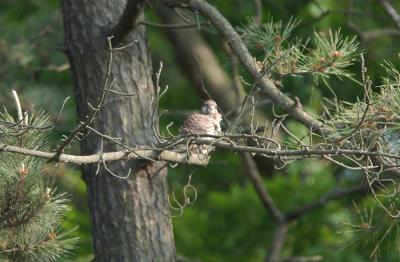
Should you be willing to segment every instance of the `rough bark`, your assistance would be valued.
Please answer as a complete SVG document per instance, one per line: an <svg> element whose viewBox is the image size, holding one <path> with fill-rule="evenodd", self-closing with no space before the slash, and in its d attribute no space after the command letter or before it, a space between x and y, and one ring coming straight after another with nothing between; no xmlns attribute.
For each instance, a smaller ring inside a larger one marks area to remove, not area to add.
<svg viewBox="0 0 400 262"><path fill-rule="evenodd" d="M171 222L168 215L166 169L157 164L141 161L119 162L108 165L115 173L124 176L131 167L132 172L128 179L120 179L110 175L102 167L96 176L96 164L83 168L84 178L88 188L95 256L95 261L175 261L175 250ZM127 0L108 1L104 0L88 1L62 0L65 32L66 50L69 57L74 82L79 121L84 120L91 110L87 102L95 105L106 76L107 58L107 37L124 12ZM116 91L138 95L121 97L111 93L94 124L94 128L105 134L122 138L130 145L148 145L155 142L151 126L151 100L154 95L154 88L152 80L152 70L144 27L137 27L118 44L123 45L134 42L129 48L115 52L112 67L112 77L116 79ZM99 151L100 139L92 134L80 143L82 154L90 154ZM104 151L121 149L115 145L104 142Z"/></svg>

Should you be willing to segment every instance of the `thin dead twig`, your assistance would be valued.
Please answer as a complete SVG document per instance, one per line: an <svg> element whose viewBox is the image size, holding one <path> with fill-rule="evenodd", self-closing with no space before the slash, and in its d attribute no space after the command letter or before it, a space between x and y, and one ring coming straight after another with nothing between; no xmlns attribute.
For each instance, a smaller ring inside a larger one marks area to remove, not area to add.
<svg viewBox="0 0 400 262"><path fill-rule="evenodd" d="M81 132L88 126L92 124L97 114L102 107L106 99L108 92L108 83L111 76L111 67L113 59L113 49L112 42L113 36L107 38L109 55L108 58L106 75L101 92L101 94L97 102L97 106L94 108L92 108L92 115L88 116L85 122L79 124L63 142L57 149L55 155L47 162L57 161L59 157L63 152L66 147L74 140L77 135ZM110 87L109 89L111 89L111 85Z"/></svg>

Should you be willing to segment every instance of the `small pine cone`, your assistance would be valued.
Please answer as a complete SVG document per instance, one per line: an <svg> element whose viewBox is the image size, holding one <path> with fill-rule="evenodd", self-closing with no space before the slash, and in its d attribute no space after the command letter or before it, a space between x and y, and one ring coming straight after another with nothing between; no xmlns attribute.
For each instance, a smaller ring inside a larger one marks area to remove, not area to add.
<svg viewBox="0 0 400 262"><path fill-rule="evenodd" d="M55 232L54 231L53 229L48 235L48 239L50 240L54 240L57 236Z"/></svg>
<svg viewBox="0 0 400 262"><path fill-rule="evenodd" d="M24 166L26 165L22 164L20 168L17 169L18 174L22 177L26 177L29 173L29 169Z"/></svg>

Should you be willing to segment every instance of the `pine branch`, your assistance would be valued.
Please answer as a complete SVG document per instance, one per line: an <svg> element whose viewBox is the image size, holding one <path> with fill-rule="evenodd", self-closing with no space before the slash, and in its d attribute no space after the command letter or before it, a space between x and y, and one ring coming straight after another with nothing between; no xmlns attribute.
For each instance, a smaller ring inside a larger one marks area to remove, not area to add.
<svg viewBox="0 0 400 262"><path fill-rule="evenodd" d="M272 19L265 24L259 25L251 21L240 30L243 39L250 48L262 50L263 56L258 63L262 74L267 75L277 74L277 77L289 75L308 74L312 74L316 77L326 77L333 75L342 78L344 77L352 79L353 75L346 71L346 67L352 65L359 52L359 45L355 37L350 39L341 35L340 30L333 33L330 31L327 33L319 33L315 32L313 37L314 47L310 47L310 41L304 41L300 39L291 40L291 34L299 23L299 21L291 18L285 27L281 22L274 22Z"/></svg>
<svg viewBox="0 0 400 262"><path fill-rule="evenodd" d="M61 256L65 256L77 240L76 238L70 238L59 230L61 222L68 208L68 198L63 194L57 194L46 186L45 178L42 173L43 159L28 156L12 154L2 154L0 161L0 260L25 261L57 261ZM43 150L47 143L47 137L52 129L40 127L50 126L50 117L42 111L36 114L32 114L28 117L27 113L21 116L22 110L18 109L18 121L6 112L0 114L0 143L10 143L36 151ZM21 108L18 96L14 93L17 108ZM39 128L30 128L34 126Z"/></svg>

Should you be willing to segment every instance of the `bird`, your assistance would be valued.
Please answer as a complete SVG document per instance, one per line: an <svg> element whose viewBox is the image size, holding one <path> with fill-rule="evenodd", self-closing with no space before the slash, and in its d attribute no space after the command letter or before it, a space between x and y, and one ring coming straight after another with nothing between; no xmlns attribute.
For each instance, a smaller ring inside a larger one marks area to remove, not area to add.
<svg viewBox="0 0 400 262"><path fill-rule="evenodd" d="M219 135L221 132L221 128L220 123L222 120L222 116L219 112L217 103L213 100L205 100L202 105L200 112L193 113L187 117L180 128L180 134L185 135L197 135L195 134L204 135ZM208 153L212 151L214 147L207 145L195 146L197 145L190 145L189 152L205 154L208 155Z"/></svg>
<svg viewBox="0 0 400 262"><path fill-rule="evenodd" d="M213 135L217 135L221 132L221 128L220 123L222 119L222 115L218 112L218 108L217 103L213 100L206 100L203 104L200 112L193 113L187 117L180 129L180 133L184 135L193 134Z"/></svg>

